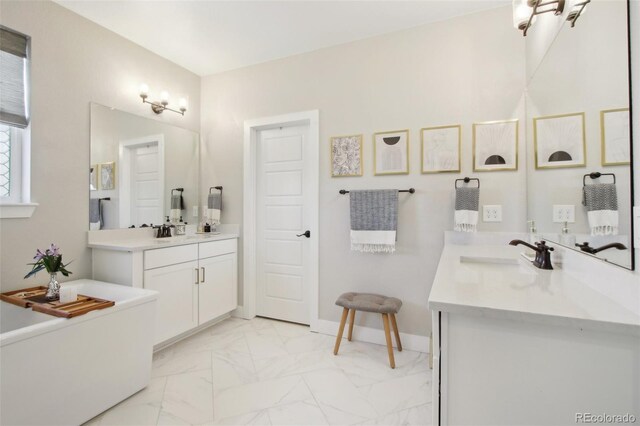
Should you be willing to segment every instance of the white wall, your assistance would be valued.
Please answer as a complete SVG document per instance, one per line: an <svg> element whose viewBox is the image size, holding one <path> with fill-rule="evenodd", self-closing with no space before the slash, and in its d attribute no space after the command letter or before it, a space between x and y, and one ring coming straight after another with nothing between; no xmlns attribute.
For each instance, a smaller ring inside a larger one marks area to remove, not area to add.
<svg viewBox="0 0 640 426"><path fill-rule="evenodd" d="M75 260L69 268L73 273L70 279L91 277L91 251L86 248L88 211L88 175L90 159L90 102L95 102L197 131L200 125L200 77L49 1L4 1L0 3L0 24L32 36L31 100L32 166L32 200L40 204L30 219L0 219L0 290L6 291L44 283L47 278L41 274L27 281L22 279L37 247L43 248L53 241L61 246L66 260ZM140 82L145 82L153 89L164 89L173 95L189 98L190 110L183 116L166 113L156 117L147 105L142 104L137 94Z"/></svg>
<svg viewBox="0 0 640 426"><path fill-rule="evenodd" d="M524 38L510 26L511 8L507 7L459 18L203 78L202 83L202 118L203 154L202 189L216 184L225 186L223 223L242 223L242 149L244 120L312 109L320 109L320 318L337 321L340 311L333 303L340 293L347 291L377 292L400 297L404 303L399 319L401 331L429 336L430 324L427 300L443 244L443 231L453 229L453 179L472 174L471 127L472 122L517 118L524 119L522 96L525 78ZM416 195L400 195L398 250L394 255L372 255L351 252L349 242L349 199L338 194L338 189L403 188L416 187ZM525 162L521 157L518 172L477 173L482 181L481 204L503 204L504 223L499 224L480 224L479 230L503 230L524 231L526 223ZM463 124L462 174L421 175L419 128L456 123ZM411 173L407 176L373 177L372 134L376 131L410 129ZM364 178L330 178L330 136L364 133ZM362 315L359 320L372 327L381 328L379 317ZM524 130L521 121L520 156L524 155Z"/></svg>
<svg viewBox="0 0 640 426"><path fill-rule="evenodd" d="M636 209L640 208L640 143L638 142L640 139L640 72L640 0L632 0L630 3L630 25L631 39L630 44L631 50L631 79L632 91L633 151L634 159L633 163L634 179L634 196ZM635 258L636 274L640 277L640 246L636 243L635 250ZM640 237L640 220L636 220L635 235Z"/></svg>

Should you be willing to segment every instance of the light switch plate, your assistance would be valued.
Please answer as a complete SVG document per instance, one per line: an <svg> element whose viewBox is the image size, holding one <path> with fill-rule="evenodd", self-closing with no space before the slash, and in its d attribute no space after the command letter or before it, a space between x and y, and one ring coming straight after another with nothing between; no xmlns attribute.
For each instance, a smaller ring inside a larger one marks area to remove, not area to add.
<svg viewBox="0 0 640 426"><path fill-rule="evenodd" d="M553 205L553 222L556 223L564 223L562 222L575 223L575 205Z"/></svg>
<svg viewBox="0 0 640 426"><path fill-rule="evenodd" d="M192 206L192 216L194 217L198 217L198 206Z"/></svg>
<svg viewBox="0 0 640 426"><path fill-rule="evenodd" d="M483 205L483 222L502 222L502 205Z"/></svg>

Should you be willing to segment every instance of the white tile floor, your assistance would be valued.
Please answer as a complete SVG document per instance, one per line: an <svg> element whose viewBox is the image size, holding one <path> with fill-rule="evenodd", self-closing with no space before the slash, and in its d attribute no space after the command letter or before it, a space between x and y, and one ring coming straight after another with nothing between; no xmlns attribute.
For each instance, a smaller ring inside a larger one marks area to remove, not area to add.
<svg viewBox="0 0 640 426"><path fill-rule="evenodd" d="M260 318L249 321L231 318L155 354L153 362L152 379L148 387L90 421L85 425L192 425L213 424L236 425L344 425L349 424L426 425L431 423L431 372L426 354L412 351L395 352L396 370L389 369L385 346L343 340L338 357L333 355L334 337L309 332L307 327Z"/></svg>

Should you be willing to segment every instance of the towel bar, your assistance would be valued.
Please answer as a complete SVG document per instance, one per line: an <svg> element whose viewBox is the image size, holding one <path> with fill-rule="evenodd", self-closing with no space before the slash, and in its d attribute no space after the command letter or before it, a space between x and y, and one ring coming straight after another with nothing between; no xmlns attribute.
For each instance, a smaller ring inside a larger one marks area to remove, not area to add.
<svg viewBox="0 0 640 426"><path fill-rule="evenodd" d="M415 193L415 189L414 188L410 188L407 190L398 190L398 192L400 192L411 193L411 194ZM350 191L342 189L338 191L340 192L339 193L343 195L349 193Z"/></svg>
<svg viewBox="0 0 640 426"><path fill-rule="evenodd" d="M596 179L601 177L602 176L612 176L613 178L613 184L616 184L616 177L614 173L610 173L590 172L592 173L585 174L583 177L583 186L587 185L586 184L586 178L589 177L592 179Z"/></svg>
<svg viewBox="0 0 640 426"><path fill-rule="evenodd" d="M464 183L468 183L471 181L477 181L478 188L480 188L480 180L477 178L472 178L466 177L462 179L456 179L454 183L454 186L457 190L458 186L458 182L463 181Z"/></svg>

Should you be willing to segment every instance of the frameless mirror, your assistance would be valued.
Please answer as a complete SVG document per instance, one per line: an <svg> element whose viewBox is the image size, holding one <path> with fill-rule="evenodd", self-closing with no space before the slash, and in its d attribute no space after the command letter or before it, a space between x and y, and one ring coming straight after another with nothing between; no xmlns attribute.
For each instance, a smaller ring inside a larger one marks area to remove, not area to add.
<svg viewBox="0 0 640 426"><path fill-rule="evenodd" d="M627 10L627 0L595 1L590 2L573 27L567 22L560 31L527 85L528 212L539 235L547 239L590 254L627 268L633 268L631 153L629 102L630 97Z"/></svg>
<svg viewBox="0 0 640 426"><path fill-rule="evenodd" d="M194 132L158 121L141 117L97 104L91 103L91 159L89 167L90 177L90 230L111 229L157 225L164 223L168 215L181 215L185 222L198 223L198 217L191 214L198 211L199 177L199 135Z"/></svg>

